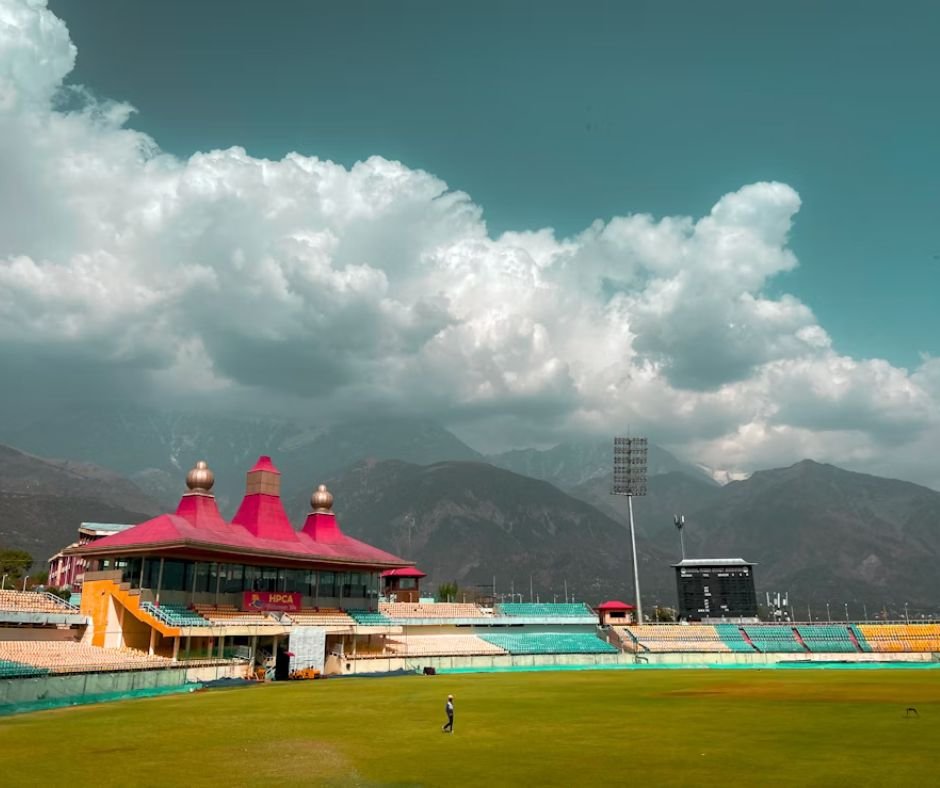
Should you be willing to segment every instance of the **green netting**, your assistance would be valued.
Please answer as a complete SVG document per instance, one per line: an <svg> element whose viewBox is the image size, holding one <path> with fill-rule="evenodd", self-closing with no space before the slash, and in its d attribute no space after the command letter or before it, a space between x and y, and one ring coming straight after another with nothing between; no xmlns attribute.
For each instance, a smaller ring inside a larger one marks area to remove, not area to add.
<svg viewBox="0 0 940 788"><path fill-rule="evenodd" d="M6 660L0 660L0 679L39 676L47 674L48 670L23 663Z"/></svg>
<svg viewBox="0 0 940 788"><path fill-rule="evenodd" d="M100 693L52 698L46 698L33 701L15 704L0 704L0 716L4 716L35 711L113 701L154 697L171 694L195 691L201 688L202 684L188 684L172 686L160 686L106 693Z"/></svg>

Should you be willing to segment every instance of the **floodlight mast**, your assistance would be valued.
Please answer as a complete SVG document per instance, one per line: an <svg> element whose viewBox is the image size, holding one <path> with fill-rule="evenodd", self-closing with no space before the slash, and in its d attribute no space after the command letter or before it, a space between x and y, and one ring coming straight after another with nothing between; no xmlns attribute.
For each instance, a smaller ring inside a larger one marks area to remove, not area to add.
<svg viewBox="0 0 940 788"><path fill-rule="evenodd" d="M641 625L644 621L643 617L635 534L635 527L632 500L633 496L644 496L647 491L647 467L648 447L646 438L614 437L613 484L612 495L627 495L632 554L637 620Z"/></svg>
<svg viewBox="0 0 940 788"><path fill-rule="evenodd" d="M679 532L680 540L681 560L686 560L686 554L684 544L684 537L683 530L685 523L685 519L684 515L674 515L674 524Z"/></svg>

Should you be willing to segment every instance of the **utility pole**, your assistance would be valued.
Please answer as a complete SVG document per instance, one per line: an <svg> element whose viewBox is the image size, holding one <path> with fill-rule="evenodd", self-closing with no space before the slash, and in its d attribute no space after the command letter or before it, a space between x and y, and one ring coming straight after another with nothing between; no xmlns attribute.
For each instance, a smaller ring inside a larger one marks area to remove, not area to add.
<svg viewBox="0 0 940 788"><path fill-rule="evenodd" d="M674 517L674 523L679 533L680 541L681 559L683 562L686 558L686 553L684 545L684 535L683 531L685 523L685 516L677 513Z"/></svg>

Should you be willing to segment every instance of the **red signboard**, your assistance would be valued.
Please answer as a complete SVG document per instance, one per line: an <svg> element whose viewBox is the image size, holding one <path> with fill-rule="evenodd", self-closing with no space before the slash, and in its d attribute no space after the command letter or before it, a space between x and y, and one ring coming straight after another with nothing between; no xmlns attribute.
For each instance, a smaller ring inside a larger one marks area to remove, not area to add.
<svg viewBox="0 0 940 788"><path fill-rule="evenodd" d="M243 595L243 603L241 607L245 610L298 612L302 607L302 595L298 593L254 591L245 591Z"/></svg>

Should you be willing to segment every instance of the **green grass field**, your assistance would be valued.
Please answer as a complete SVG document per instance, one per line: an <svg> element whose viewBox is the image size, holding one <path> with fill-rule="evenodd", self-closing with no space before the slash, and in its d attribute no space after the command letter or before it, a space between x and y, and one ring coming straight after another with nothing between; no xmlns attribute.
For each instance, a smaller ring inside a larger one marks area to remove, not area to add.
<svg viewBox="0 0 940 788"><path fill-rule="evenodd" d="M383 785L578 786L637 783L643 785L808 785L843 786L930 785L940 780L940 673L932 671L633 671L501 674L316 681L213 691L36 713L0 720L0 783L16 786L62 784L73 786ZM456 734L441 734L446 693L456 695ZM906 707L917 706L920 718L905 718Z"/></svg>

